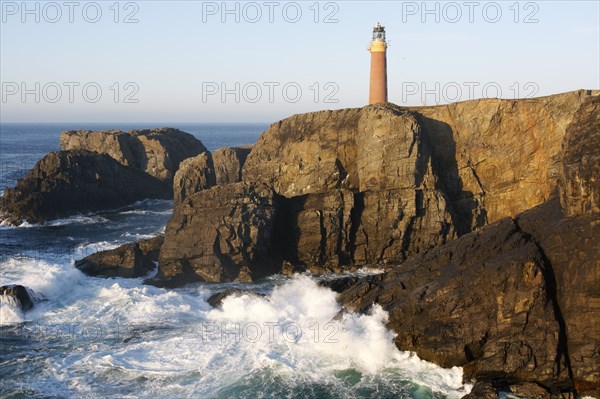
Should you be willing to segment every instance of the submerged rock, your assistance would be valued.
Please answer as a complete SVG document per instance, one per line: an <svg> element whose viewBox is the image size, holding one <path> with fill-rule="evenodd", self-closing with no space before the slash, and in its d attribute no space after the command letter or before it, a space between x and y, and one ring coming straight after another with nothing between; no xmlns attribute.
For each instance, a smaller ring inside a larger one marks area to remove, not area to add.
<svg viewBox="0 0 600 399"><path fill-rule="evenodd" d="M4 302L9 303L14 306L25 312L33 308L35 304L43 300L43 298L32 290L22 285L6 285L4 286L0 286L0 302Z"/></svg>
<svg viewBox="0 0 600 399"><path fill-rule="evenodd" d="M81 149L109 155L123 165L132 167L145 172L154 177L170 185L181 162L186 159L207 151L206 147L192 135L173 128L160 128L158 129L134 130L127 132L117 130L95 131L84 130L62 132L60 140L62 150L77 150Z"/></svg>
<svg viewBox="0 0 600 399"><path fill-rule="evenodd" d="M207 302L211 307L216 308L221 307L223 300L228 297L233 296L239 296L246 295L258 297L263 295L251 291L234 288L230 288L212 295L207 299Z"/></svg>
<svg viewBox="0 0 600 399"><path fill-rule="evenodd" d="M83 150L52 152L36 163L24 178L18 180L15 188L6 188L0 200L0 210L4 215L4 222L17 225L23 221L38 223L79 213L118 208L147 198L166 199L171 198L171 187L151 176L134 168L124 166L106 154L98 154Z"/></svg>
<svg viewBox="0 0 600 399"><path fill-rule="evenodd" d="M163 235L156 237L122 245L120 247L110 250L100 251L95 253L75 262L75 267L87 275L101 277L120 277L131 278L144 276L154 269L158 260L159 251L164 239Z"/></svg>

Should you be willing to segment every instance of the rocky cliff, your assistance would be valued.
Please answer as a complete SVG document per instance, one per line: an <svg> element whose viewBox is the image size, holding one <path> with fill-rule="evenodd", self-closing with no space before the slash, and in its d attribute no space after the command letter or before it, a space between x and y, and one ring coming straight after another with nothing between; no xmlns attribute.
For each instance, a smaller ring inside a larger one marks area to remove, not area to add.
<svg viewBox="0 0 600 399"><path fill-rule="evenodd" d="M171 128L161 128L148 130L134 130L127 132L117 130L97 131L66 131L61 134L60 143L62 150L73 150L82 149L108 155L124 165L141 170L160 180L171 184L180 163L187 158L197 155L207 150L202 143L190 134Z"/></svg>
<svg viewBox="0 0 600 399"><path fill-rule="evenodd" d="M560 172L561 184L561 202L568 216L580 215L580 214L600 212L600 191L599 187L600 171L600 134L600 96L596 96L585 101L575 116L573 121L567 128L566 136L563 142L563 153Z"/></svg>
<svg viewBox="0 0 600 399"><path fill-rule="evenodd" d="M213 187L216 183L215 171L213 158L210 152L206 151L194 157L189 158L183 161L175 175L173 184L174 200L175 207L185 199L196 192Z"/></svg>
<svg viewBox="0 0 600 399"><path fill-rule="evenodd" d="M23 221L39 223L49 220L68 216L73 214L121 207L146 198L168 199L171 195L171 188L163 182L137 169L123 165L106 154L98 154L83 150L63 151L49 153L33 167L24 178L19 180L14 188L7 188L0 199L1 219L6 223L18 225Z"/></svg>
<svg viewBox="0 0 600 399"><path fill-rule="evenodd" d="M278 272L273 260L277 258L274 232L275 224L275 207L273 193L267 185L251 185L241 182L222 186L217 186L194 194L175 207L173 215L168 225L164 243L160 251L158 277L152 282L157 285L180 285L195 281L251 281Z"/></svg>
<svg viewBox="0 0 600 399"><path fill-rule="evenodd" d="M0 200L0 217L3 223L18 224L24 221L37 223L82 212L115 208L148 198L173 199L173 178L183 160L206 151L202 143L191 135L171 128L149 130L135 130L127 133L119 131L68 131L61 134L62 151L49 154L37 163L31 171L12 188L6 189Z"/></svg>
<svg viewBox="0 0 600 399"><path fill-rule="evenodd" d="M396 334L397 346L443 366L463 366L466 378L479 381L470 397L498 397L498 388L537 398L572 398L579 394L600 396L600 298L600 152L600 92L580 91L531 100L481 100L436 107L402 108L390 104L297 115L270 126L246 158L229 149L198 155L185 161L175 177L175 206L160 250L158 274L147 283L173 287L196 281L254 281L272 273L308 270L315 272L348 270L360 265L387 264L386 273L362 278L353 277L324 283L339 293L339 300L349 309L366 313L376 303L389 312L389 326ZM135 244L97 256L113 269L115 259L135 266Z"/></svg>
<svg viewBox="0 0 600 399"><path fill-rule="evenodd" d="M480 100L435 107L401 108L390 104L296 115L271 125L252 149L243 167L242 180L249 191L274 207L265 223L273 240L247 247L238 230L231 229L228 251L218 253L206 245L197 245L196 239L181 239L219 229L208 209L219 208L230 223L245 231L251 227L244 212L236 212L245 203L253 203L254 199L240 197L245 191L233 190L226 185L210 188L211 193L186 191L186 199L201 201L203 207L195 208L185 201L176 208L166 231L165 248L180 248L180 255L161 256L160 269L173 273L172 262L191 265L184 272L212 282L240 278L234 273L205 272L226 263L237 270L249 266L246 258L227 254L254 251L272 253L269 265L288 263L315 271L348 269L356 265L382 263L395 264L505 217L512 217L549 199L556 193L558 177L579 172L590 185L580 189L592 192L597 183L584 166L578 172L577 153L570 155L561 147L567 133L577 142L577 136L594 129L598 119L587 108L594 109L599 95L586 90L548 97L526 100Z"/></svg>
<svg viewBox="0 0 600 399"><path fill-rule="evenodd" d="M242 180L242 170L251 147L247 146L245 147L226 147L218 149L211 153L207 151L186 160L180 164L180 168L176 174L174 180L174 189L175 207L186 198L197 192L210 188L216 185L223 185L237 183Z"/></svg>

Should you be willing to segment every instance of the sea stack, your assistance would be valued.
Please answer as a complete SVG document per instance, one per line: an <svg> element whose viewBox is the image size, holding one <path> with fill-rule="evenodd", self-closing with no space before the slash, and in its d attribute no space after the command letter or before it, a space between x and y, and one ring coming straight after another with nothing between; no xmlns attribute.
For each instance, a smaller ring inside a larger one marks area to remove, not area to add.
<svg viewBox="0 0 600 399"><path fill-rule="evenodd" d="M385 37L385 27L378 22L373 29L373 35L369 51L371 55L370 83L369 104L385 103L388 99L387 92L387 74L386 57L387 43Z"/></svg>

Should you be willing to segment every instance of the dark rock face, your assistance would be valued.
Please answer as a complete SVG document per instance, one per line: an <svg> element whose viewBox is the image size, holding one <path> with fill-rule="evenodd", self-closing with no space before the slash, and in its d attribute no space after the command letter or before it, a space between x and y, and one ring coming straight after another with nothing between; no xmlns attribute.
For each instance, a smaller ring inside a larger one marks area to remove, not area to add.
<svg viewBox="0 0 600 399"><path fill-rule="evenodd" d="M271 189L263 185L251 185L243 183L236 183L223 186L217 186L197 193L186 199L174 209L174 213L166 228L165 240L160 252L159 271L158 279L176 279L180 282L205 281L221 282L228 281L251 281L277 271L273 258L276 251L273 234L275 213L273 194Z"/></svg>
<svg viewBox="0 0 600 399"><path fill-rule="evenodd" d="M9 301L13 302L17 306L24 312L30 310L34 305L42 300L42 298L32 290L24 286L20 285L8 285L4 286L0 286L0 296L0 300L4 300L4 298L10 298Z"/></svg>
<svg viewBox="0 0 600 399"><path fill-rule="evenodd" d="M592 326L600 324L598 279L600 244L600 224L591 215L568 219L563 215L557 198L543 205L526 212L516 220L504 219L423 254L417 255L384 274L366 278L342 292L339 300L351 309L364 311L377 302L390 313L389 325L397 334L396 343L400 349L415 351L422 358L444 366L464 366L465 377L485 381L533 382L558 391L577 388L581 394L598 395L600 384L598 372L600 336Z"/></svg>
<svg viewBox="0 0 600 399"><path fill-rule="evenodd" d="M143 276L155 268L161 246L164 239L163 235L153 238L126 244L112 250L100 251L75 262L75 266L84 273L91 276L104 277L123 277L130 278Z"/></svg>
<svg viewBox="0 0 600 399"><path fill-rule="evenodd" d="M116 130L98 131L66 131L61 134L61 150L73 150L82 149L98 153L107 154L122 164L141 170L162 181L171 184L181 161L207 151L203 144L192 135L172 128L162 128L147 130L133 130L129 132L124 132Z"/></svg>
<svg viewBox="0 0 600 399"><path fill-rule="evenodd" d="M180 163L180 167L175 175L173 187L174 195L174 206L176 206L188 197L199 191L212 187L216 185L215 169L214 167L213 158L209 152L204 152L194 157L189 158Z"/></svg>
<svg viewBox="0 0 600 399"><path fill-rule="evenodd" d="M565 218L557 201L534 210L527 212L517 219L521 230L536 242L548 265L551 265L553 280L550 281L552 286L557 319L563 327L562 345L565 351L561 355L569 360L573 382L579 393L585 393L600 398L600 328L594 328L600 325L600 213L586 214L577 217Z"/></svg>
<svg viewBox="0 0 600 399"><path fill-rule="evenodd" d="M585 101L575 116L574 121L567 128L566 136L563 145L561 184L561 202L567 215L571 216L589 213L600 212L600 151L597 150L600 146L600 96L590 98Z"/></svg>
<svg viewBox="0 0 600 399"><path fill-rule="evenodd" d="M366 311L375 301L390 312L390 325L398 334L396 342L400 349L416 351L420 357L446 367L458 365L467 366L465 370L468 377L499 378L507 374L524 376L536 368L544 381L553 382L555 350L558 345L559 326L553 319L553 308L547 304L545 283L542 275L544 266L536 247L522 235L512 220L506 219L437 248L424 255L410 259L397 268L383 275L370 278L343 292L339 299L354 310Z"/></svg>
<svg viewBox="0 0 600 399"><path fill-rule="evenodd" d="M36 223L80 213L121 207L139 200L148 198L167 199L172 195L170 186L149 175L134 168L124 166L107 155L92 153L84 150L51 152L35 164L34 168L23 178L19 180L15 188L7 188L0 200L0 208L5 215L7 221L12 224L18 224L23 220Z"/></svg>
<svg viewBox="0 0 600 399"><path fill-rule="evenodd" d="M319 281L320 286L326 287L337 293L340 293L348 289L361 280L361 278L352 276L346 276L344 277L336 278Z"/></svg>
<svg viewBox="0 0 600 399"><path fill-rule="evenodd" d="M212 155L214 161L216 177L216 184L221 185L240 182L242 179L242 169L251 150L251 146L245 146L243 147L226 147L215 150Z"/></svg>

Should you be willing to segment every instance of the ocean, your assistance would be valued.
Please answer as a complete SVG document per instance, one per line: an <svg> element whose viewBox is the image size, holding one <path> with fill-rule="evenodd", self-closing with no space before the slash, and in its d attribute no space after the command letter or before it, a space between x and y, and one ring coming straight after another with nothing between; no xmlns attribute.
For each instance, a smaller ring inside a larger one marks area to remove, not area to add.
<svg viewBox="0 0 600 399"><path fill-rule="evenodd" d="M172 201L145 200L117 210L78 215L40 225L0 226L0 285L23 284L46 298L25 314L4 297L0 298L0 398L409 398L458 398L469 392L471 385L463 384L461 368L445 369L421 360L414 354L398 350L393 343L394 334L385 327L387 313L377 306L365 315L343 312L336 302L334 292L317 284L319 278L307 275L274 276L252 284L193 284L177 289L164 289L143 285L143 278L127 279L86 277L73 266L74 261L95 252L161 233L171 215ZM139 129L162 126L138 124L104 123L100 124L0 124L0 190L10 186L47 153L59 149L60 131L76 129ZM209 149L255 143L267 124L165 124L195 135ZM206 302L210 295L232 287L242 288L252 293L225 299L222 308L214 309ZM377 273L359 270L358 274Z"/></svg>

